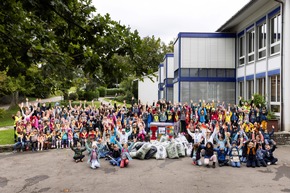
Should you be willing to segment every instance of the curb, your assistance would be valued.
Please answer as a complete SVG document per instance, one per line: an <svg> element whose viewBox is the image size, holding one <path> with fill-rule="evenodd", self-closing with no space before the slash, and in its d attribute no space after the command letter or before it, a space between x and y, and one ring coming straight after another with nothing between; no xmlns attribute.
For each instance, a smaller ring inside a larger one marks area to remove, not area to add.
<svg viewBox="0 0 290 193"><path fill-rule="evenodd" d="M4 145L0 145L0 153L8 152L12 152L13 150L13 148L14 144L8 144Z"/></svg>

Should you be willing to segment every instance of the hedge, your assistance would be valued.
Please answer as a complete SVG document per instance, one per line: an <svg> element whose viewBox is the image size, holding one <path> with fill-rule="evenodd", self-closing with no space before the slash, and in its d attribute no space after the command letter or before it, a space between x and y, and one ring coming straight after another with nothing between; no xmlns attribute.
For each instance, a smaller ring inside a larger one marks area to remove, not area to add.
<svg viewBox="0 0 290 193"><path fill-rule="evenodd" d="M104 87L98 87L98 89L97 89L99 92L99 96L101 97L105 97L107 93L107 89Z"/></svg>
<svg viewBox="0 0 290 193"><path fill-rule="evenodd" d="M111 89L107 89L107 96L115 96L117 93L117 95L121 95L125 94L124 90L120 88L109 88Z"/></svg>

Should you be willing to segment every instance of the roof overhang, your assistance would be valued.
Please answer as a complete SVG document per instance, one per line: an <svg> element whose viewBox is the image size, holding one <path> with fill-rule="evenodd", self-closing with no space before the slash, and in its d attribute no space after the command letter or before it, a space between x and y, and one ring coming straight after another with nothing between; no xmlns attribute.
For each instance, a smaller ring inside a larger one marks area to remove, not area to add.
<svg viewBox="0 0 290 193"><path fill-rule="evenodd" d="M252 0L247 4L234 15L224 24L218 29L217 28L216 32L233 32L233 28L240 23L245 20L248 16L253 14L269 1L265 0ZM278 5L278 2L277 3Z"/></svg>

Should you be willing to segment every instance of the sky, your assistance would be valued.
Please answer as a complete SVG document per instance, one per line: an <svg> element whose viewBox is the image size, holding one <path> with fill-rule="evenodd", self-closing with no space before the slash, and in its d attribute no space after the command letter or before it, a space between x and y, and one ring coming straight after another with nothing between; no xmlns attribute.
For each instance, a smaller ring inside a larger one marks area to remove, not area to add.
<svg viewBox="0 0 290 193"><path fill-rule="evenodd" d="M161 39L164 43L168 44L171 40L175 40L179 32L214 32L251 0L179 0L175 1L171 0L145 0L141 1L137 0L93 0L93 4L101 15L110 14L112 20L118 21L123 25L131 27L132 31L136 29L139 33L140 37L153 36Z"/></svg>

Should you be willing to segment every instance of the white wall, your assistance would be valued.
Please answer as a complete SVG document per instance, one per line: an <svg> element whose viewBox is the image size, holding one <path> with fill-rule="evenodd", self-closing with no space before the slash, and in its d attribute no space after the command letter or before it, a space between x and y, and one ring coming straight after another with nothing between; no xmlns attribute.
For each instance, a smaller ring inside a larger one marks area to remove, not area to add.
<svg viewBox="0 0 290 193"><path fill-rule="evenodd" d="M174 71L178 69L179 67L179 42L180 40L179 39L175 42L174 47Z"/></svg>
<svg viewBox="0 0 290 193"><path fill-rule="evenodd" d="M258 61L256 63L256 73L259 73L266 72L267 68L267 62L264 58L264 60Z"/></svg>
<svg viewBox="0 0 290 193"><path fill-rule="evenodd" d="M158 70L158 74L159 78L157 79L159 79L159 83L164 83L164 67L159 67Z"/></svg>
<svg viewBox="0 0 290 193"><path fill-rule="evenodd" d="M274 57L269 58L268 63L268 69L269 71L272 70L280 69L281 63L281 59L280 54Z"/></svg>
<svg viewBox="0 0 290 193"><path fill-rule="evenodd" d="M158 100L158 82L157 77L153 77L153 82L147 77L143 77L143 81L139 80L138 81L138 98L140 98L142 102L142 103L146 104L148 101L148 104L152 104L153 102Z"/></svg>
<svg viewBox="0 0 290 193"><path fill-rule="evenodd" d="M173 84L173 102L172 100L173 104L180 101L177 100L179 99L178 98L179 90L179 86L178 82L177 82Z"/></svg>
<svg viewBox="0 0 290 193"><path fill-rule="evenodd" d="M184 36L181 40L181 67L184 68L235 68L235 38L185 38ZM174 54L174 58L178 56Z"/></svg>
<svg viewBox="0 0 290 193"><path fill-rule="evenodd" d="M255 74L255 67L254 63L253 63L246 65L246 76Z"/></svg>
<svg viewBox="0 0 290 193"><path fill-rule="evenodd" d="M168 74L167 73L168 77L166 78L174 78L174 57L167 57L167 70L168 70L167 72Z"/></svg>
<svg viewBox="0 0 290 193"><path fill-rule="evenodd" d="M237 68L236 72L237 70L237 77L244 77L245 75L245 67L240 67L238 68Z"/></svg>

